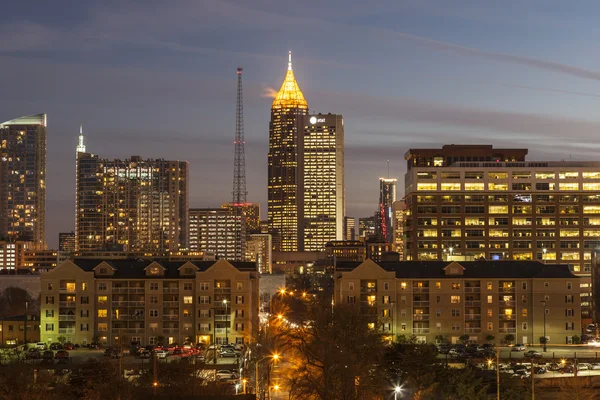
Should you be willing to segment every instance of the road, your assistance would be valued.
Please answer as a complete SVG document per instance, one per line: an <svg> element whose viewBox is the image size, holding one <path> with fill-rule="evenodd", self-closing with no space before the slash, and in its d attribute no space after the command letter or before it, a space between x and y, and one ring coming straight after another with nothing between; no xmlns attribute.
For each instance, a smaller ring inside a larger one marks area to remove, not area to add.
<svg viewBox="0 0 600 400"><path fill-rule="evenodd" d="M576 358L579 360L583 359L590 362L600 362L600 347L595 347L582 345L580 346L548 346L546 352L543 352L543 348L538 346L528 347L525 351L532 350L539 351L542 355L542 359L548 361L566 359L571 360ZM502 347L500 350L500 357L502 361L518 360L524 358L524 351L512 351L512 348L508 347ZM441 353L438 358L452 360L452 357Z"/></svg>

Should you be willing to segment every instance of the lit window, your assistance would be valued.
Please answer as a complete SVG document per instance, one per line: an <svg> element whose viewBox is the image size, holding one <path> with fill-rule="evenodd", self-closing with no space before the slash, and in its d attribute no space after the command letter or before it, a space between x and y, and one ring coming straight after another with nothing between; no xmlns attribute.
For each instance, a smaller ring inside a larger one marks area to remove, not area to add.
<svg viewBox="0 0 600 400"><path fill-rule="evenodd" d="M106 318L107 316L107 310L105 309L99 309L97 312L98 319L99 318Z"/></svg>

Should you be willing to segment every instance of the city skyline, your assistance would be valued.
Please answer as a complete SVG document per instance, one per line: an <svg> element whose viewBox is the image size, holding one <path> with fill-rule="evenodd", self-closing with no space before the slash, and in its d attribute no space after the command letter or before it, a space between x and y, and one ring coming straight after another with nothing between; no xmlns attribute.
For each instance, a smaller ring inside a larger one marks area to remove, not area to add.
<svg viewBox="0 0 600 400"><path fill-rule="evenodd" d="M261 203L266 217L266 167L270 94L280 84L288 50L293 50L297 78L313 110L334 110L345 117L347 196L347 215L359 218L371 215L377 208L377 178L387 171L386 159L390 159L391 177L401 179L404 173L403 155L410 147L432 147L448 143L477 143L530 148L529 160L596 160L595 136L600 125L595 116L598 89L598 58L590 49L596 39L589 35L599 5L584 1L565 18L562 8L549 6L542 11L534 4L493 6L461 1L449 7L440 2L397 4L383 1L374 8L365 6L342 7L340 2L328 2L315 15L316 2L273 4L261 1L252 4L180 2L167 7L156 3L151 11L130 3L118 8L93 2L74 5L7 5L0 49L4 72L0 82L12 96L0 99L0 121L37 113L48 113L48 147L47 240L51 248L57 246L58 232L74 230L75 181L69 173L75 165L74 153L80 124L84 125L88 151L110 158L124 158L136 153L147 157L190 161L190 207L214 207L230 199L235 118L235 69L244 66L248 187L248 201Z"/></svg>

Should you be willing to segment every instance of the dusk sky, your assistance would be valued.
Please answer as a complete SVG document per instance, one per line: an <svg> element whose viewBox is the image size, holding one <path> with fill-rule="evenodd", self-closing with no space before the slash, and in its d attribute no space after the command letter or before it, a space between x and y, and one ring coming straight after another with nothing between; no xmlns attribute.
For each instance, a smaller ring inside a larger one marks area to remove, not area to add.
<svg viewBox="0 0 600 400"><path fill-rule="evenodd" d="M124 158L132 155L190 161L190 207L214 207L231 200L235 125L236 67L243 66L248 200L260 202L266 219L268 128L272 92L279 89L286 72L288 50L292 50L295 75L312 112L335 113L344 115L347 215L354 217L371 216L378 204L378 177L387 175L386 160L390 160L391 176L399 179L399 196L403 195L404 153L410 148L473 143L529 148L529 160L599 160L600 104L600 32L597 19L600 3L596 1L532 0L528 1L437 0L233 1L3 1L0 28L0 121L35 113L48 113L48 138L47 241L56 248L58 231L74 231L75 150L80 123L84 126L87 151L108 158Z"/></svg>

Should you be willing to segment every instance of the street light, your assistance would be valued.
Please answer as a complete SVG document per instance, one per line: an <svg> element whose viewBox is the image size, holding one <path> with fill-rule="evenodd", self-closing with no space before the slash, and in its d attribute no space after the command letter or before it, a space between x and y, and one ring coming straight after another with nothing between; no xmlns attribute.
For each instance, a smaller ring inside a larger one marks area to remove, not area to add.
<svg viewBox="0 0 600 400"><path fill-rule="evenodd" d="M228 302L225 298L223 301L223 303L225 306L225 311L226 327L225 325L226 331L225 344L228 344L228 327L229 323L228 308Z"/></svg>
<svg viewBox="0 0 600 400"><path fill-rule="evenodd" d="M450 260L452 259L453 251L453 247L451 247L449 248L450 256Z"/></svg>
<svg viewBox="0 0 600 400"><path fill-rule="evenodd" d="M259 363L263 361L270 358L274 361L277 361L279 358L279 354L276 353L274 354L263 357L255 362L255 393L258 397L259 393L259 373L258 375L259 369Z"/></svg>
<svg viewBox="0 0 600 400"><path fill-rule="evenodd" d="M401 386L396 386L394 390L394 400L397 400L398 396L399 393L401 396L402 388Z"/></svg>
<svg viewBox="0 0 600 400"><path fill-rule="evenodd" d="M543 311L543 325L544 323L543 330L544 339L543 342L543 352L546 352L547 350L547 345L546 326L546 302L542 300L542 304L544 308Z"/></svg>

